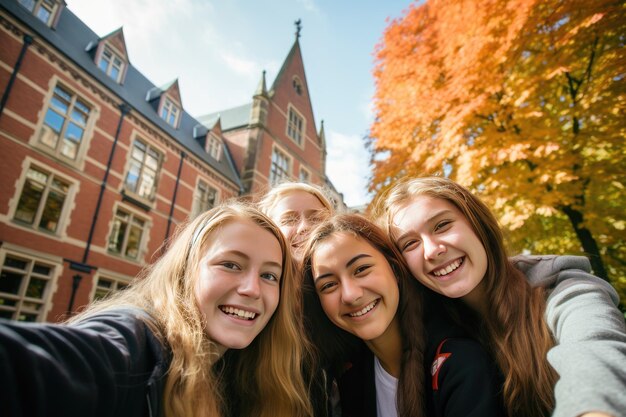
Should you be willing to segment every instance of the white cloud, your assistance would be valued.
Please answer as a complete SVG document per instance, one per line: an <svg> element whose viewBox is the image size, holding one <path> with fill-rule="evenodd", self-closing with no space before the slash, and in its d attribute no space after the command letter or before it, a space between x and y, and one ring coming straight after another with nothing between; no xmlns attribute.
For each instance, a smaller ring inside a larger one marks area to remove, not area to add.
<svg viewBox="0 0 626 417"><path fill-rule="evenodd" d="M241 57L235 55L222 50L221 57L228 67L239 74L243 75L250 78L259 77L261 73L261 69L259 64L251 60Z"/></svg>
<svg viewBox="0 0 626 417"><path fill-rule="evenodd" d="M365 146L363 139L357 135L346 135L332 131L328 131L326 137L327 149L328 151L326 168L327 174L337 190L343 193L345 202L349 206L355 206L367 203L372 199L367 192L368 176L370 175L369 160L369 154Z"/></svg>
<svg viewBox="0 0 626 417"><path fill-rule="evenodd" d="M305 10L313 12L317 12L319 11L316 5L314 0L298 0L298 3L302 4L302 5L305 9Z"/></svg>

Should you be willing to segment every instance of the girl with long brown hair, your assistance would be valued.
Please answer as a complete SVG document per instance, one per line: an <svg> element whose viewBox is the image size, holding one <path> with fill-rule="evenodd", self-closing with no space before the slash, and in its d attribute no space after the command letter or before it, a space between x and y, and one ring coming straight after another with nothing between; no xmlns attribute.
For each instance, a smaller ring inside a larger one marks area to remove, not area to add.
<svg viewBox="0 0 626 417"><path fill-rule="evenodd" d="M617 294L608 284L589 274L588 264L575 257L543 257L508 259L501 230L495 217L484 203L462 186L445 177L407 178L392 187L378 199L374 214L386 229L407 263L414 277L428 288L444 296L448 309L466 329L478 336L495 359L504 377L503 392L509 416L544 416L619 415L626 409L626 377L623 367L626 362L626 335L623 317L616 307L618 300Z"/></svg>
<svg viewBox="0 0 626 417"><path fill-rule="evenodd" d="M302 330L298 315L300 299L294 263L282 234L270 219L257 210L242 203L232 202L203 213L180 230L165 254L126 289L109 299L94 305L64 325L26 324L4 321L0 325L0 375L4 388L0 392L0 413L4 416L163 416L170 417L217 416L243 416L274 417L313 416L301 367L308 350L301 337ZM225 373L221 357L227 352L237 351L229 359L229 373ZM234 404L223 395L226 384L241 403Z"/></svg>
<svg viewBox="0 0 626 417"><path fill-rule="evenodd" d="M334 324L335 332L349 332L363 341L362 351L353 357L349 369L338 379L342 410L344 417L406 417L435 416L439 417L466 416L482 417L503 415L498 389L500 385L496 367L479 344L448 324L443 315L424 295L424 288L413 280L400 255L383 231L367 219L357 214L340 214L332 217L313 229L304 252L303 266L306 282L315 289L325 319Z"/></svg>

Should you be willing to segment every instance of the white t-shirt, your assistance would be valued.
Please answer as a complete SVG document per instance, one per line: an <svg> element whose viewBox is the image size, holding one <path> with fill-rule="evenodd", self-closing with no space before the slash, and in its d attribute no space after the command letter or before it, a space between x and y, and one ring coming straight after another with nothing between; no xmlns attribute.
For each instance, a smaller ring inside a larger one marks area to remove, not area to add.
<svg viewBox="0 0 626 417"><path fill-rule="evenodd" d="M377 417L397 417L398 415L396 403L396 396L398 379L387 373L380 363L377 357L374 357L375 365L375 379L376 395Z"/></svg>

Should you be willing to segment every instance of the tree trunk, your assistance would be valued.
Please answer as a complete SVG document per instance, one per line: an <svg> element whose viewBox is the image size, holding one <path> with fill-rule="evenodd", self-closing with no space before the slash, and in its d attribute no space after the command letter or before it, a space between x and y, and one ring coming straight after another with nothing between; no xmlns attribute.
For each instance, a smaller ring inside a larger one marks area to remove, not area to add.
<svg viewBox="0 0 626 417"><path fill-rule="evenodd" d="M575 209L568 205L569 206L561 206L562 211L567 215L582 246L585 253L588 257L595 275L609 282L610 282L600 254L599 248L589 229L583 226L583 213Z"/></svg>

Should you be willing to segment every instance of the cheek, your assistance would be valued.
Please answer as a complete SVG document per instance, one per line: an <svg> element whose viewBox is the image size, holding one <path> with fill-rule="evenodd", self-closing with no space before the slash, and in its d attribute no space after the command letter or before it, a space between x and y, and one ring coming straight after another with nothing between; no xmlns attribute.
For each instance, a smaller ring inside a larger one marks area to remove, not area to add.
<svg viewBox="0 0 626 417"><path fill-rule="evenodd" d="M320 295L320 303L322 308L324 312L331 320L337 310L336 302L333 299L333 297L327 296L322 295L321 297Z"/></svg>

